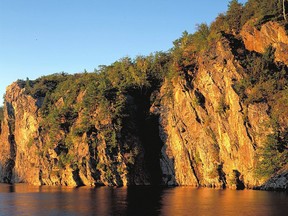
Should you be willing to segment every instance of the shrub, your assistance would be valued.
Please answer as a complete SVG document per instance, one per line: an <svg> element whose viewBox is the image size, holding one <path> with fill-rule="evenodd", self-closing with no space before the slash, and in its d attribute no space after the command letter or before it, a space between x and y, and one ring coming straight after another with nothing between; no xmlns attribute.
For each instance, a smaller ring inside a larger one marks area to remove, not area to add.
<svg viewBox="0 0 288 216"><path fill-rule="evenodd" d="M227 104L226 104L224 96L222 97L221 97L218 105L216 109L216 112L220 114L224 114L226 111L230 109L229 105Z"/></svg>
<svg viewBox="0 0 288 216"><path fill-rule="evenodd" d="M57 164L59 168L63 168L62 169L66 167L68 165L69 165L73 164L74 156L71 154L69 154L61 153L59 156L58 164Z"/></svg>

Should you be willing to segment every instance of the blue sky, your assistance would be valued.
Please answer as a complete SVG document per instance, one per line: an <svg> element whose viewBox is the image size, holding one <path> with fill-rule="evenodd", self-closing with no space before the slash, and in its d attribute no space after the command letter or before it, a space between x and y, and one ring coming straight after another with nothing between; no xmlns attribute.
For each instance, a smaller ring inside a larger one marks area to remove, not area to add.
<svg viewBox="0 0 288 216"><path fill-rule="evenodd" d="M125 56L147 55L156 51L165 51L172 47L172 42L181 36L183 31L194 32L196 24L204 22L209 23L220 13L226 11L229 0L205 0L199 1L183 0L87 0L0 0L0 106L3 102L2 97L7 86L18 79L33 79L45 75L60 72L76 73L84 70L93 71L98 65L109 64ZM247 1L241 0L242 4Z"/></svg>

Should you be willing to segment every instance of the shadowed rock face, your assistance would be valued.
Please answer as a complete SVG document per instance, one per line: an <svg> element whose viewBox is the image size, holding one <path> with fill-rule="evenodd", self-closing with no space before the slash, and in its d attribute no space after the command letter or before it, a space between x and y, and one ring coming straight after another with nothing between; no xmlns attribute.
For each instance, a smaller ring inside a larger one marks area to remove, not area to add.
<svg viewBox="0 0 288 216"><path fill-rule="evenodd" d="M275 174L264 184L259 187L257 187L257 189L266 190L272 190L287 191L288 189L288 165L287 165L284 167Z"/></svg>
<svg viewBox="0 0 288 216"><path fill-rule="evenodd" d="M112 120L108 115L106 119L100 121L97 117L101 110L95 109L95 124L88 131L73 139L69 148L59 142L47 147L49 139L45 134L41 133L42 128L40 124L42 120L39 109L43 103L43 97L33 97L25 93L25 89L18 83L11 84L7 89L5 98L4 119L1 123L0 146L0 181L9 183L24 182L36 185L67 185L71 186L86 185L146 185L150 184L207 186L224 188L228 187L237 189L250 188L264 184L266 179L259 179L254 176L256 150L263 145L266 136L272 133L272 129L268 123L271 119L269 104L265 101L245 105L233 87L236 81L242 79L245 69L238 59L249 51L264 52L265 47L271 44L276 48L276 60L287 64L287 53L288 40L284 30L278 24L270 22L262 26L260 31L248 25L244 26L241 34L243 41L227 35L217 42L216 46L210 49L209 53L200 54L195 61L198 66L184 71L185 76L179 76L170 81L164 80L163 84L155 89L141 93L130 92L125 95L127 115L123 120L124 124L123 128L116 138L117 142L112 150L102 137L106 137L103 128L110 127ZM269 181L263 189L279 188L283 189L287 188L287 165ZM67 137L76 126L82 122L86 113L80 112L75 115L74 123L70 125L66 124L65 118L61 120L64 129L58 132ZM133 147L134 152L124 152L120 149L125 145ZM81 102L85 92L79 92L76 102ZM58 107L63 106L63 98L54 103ZM63 163L71 160L65 155L73 155L73 163ZM150 104L151 94L157 98L154 103ZM287 128L287 121L283 119L282 126ZM95 144L96 137L102 142ZM236 50L240 47L242 51ZM110 132L114 130L111 126Z"/></svg>

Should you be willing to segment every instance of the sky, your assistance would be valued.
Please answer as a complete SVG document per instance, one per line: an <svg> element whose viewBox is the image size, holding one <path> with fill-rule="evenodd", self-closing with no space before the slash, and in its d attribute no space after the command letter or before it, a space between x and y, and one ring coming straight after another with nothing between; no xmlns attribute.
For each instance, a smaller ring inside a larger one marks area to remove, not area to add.
<svg viewBox="0 0 288 216"><path fill-rule="evenodd" d="M123 57L128 56L132 58L138 55L146 55L158 51L168 51L173 45L173 41L180 37L185 30L192 34L196 29L196 24L203 23L211 23L219 13L226 11L229 0L142 0L0 0L0 105L3 104L3 95L7 86L18 79L35 79L44 75L61 72L74 73L83 72L85 68L88 72L92 71L100 65L108 65ZM243 4L246 0L238 0Z"/></svg>

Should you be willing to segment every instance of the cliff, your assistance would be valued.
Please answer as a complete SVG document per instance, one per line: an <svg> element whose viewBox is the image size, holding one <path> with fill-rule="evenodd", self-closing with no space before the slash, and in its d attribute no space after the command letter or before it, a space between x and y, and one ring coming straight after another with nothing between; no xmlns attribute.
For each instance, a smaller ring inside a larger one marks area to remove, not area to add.
<svg viewBox="0 0 288 216"><path fill-rule="evenodd" d="M288 39L284 29L276 23L268 22L259 30L247 24L238 36L222 33L221 37L206 51L190 54L190 60L174 76L166 75L161 78L156 75L162 71L167 71L166 64L171 64L175 70L175 61L165 55L156 56L151 60L139 59L134 63L121 62L126 68L116 76L112 71L118 69L118 63L105 69L104 77L111 80L104 82L101 74L56 75L29 82L19 81L8 86L5 97L4 116L0 129L0 181L9 183L24 182L37 185L67 185L71 186L88 185L143 185L150 184L203 186L240 189L260 186L264 189L288 189L287 151L287 130L288 126L287 111L288 106L287 93L287 56ZM268 138L277 136L277 144L282 145L282 150L272 148L271 152L282 160L268 176L261 175L261 161L270 160L263 152L266 148ZM275 57L271 62L272 50L270 54L264 50L271 44L275 49ZM119 88L130 79L134 84ZM257 65L268 74L260 75ZM146 67L146 77L140 77ZM152 60L156 66L147 65ZM138 69L142 72L137 74Z"/></svg>
<svg viewBox="0 0 288 216"><path fill-rule="evenodd" d="M192 77L190 82L185 79L173 80L173 97L169 100L163 100L161 105L157 110L164 110L160 112L160 121L165 139L161 154L162 152L161 164L166 184L193 185L200 185L216 187L249 188L263 184L265 180L255 177L256 159L257 151L264 143L267 135L271 134L273 130L271 124L272 118L269 114L270 107L268 101L263 101L255 103L247 104L241 99L235 90L235 82L242 79L244 69L233 53L233 46L228 39L224 39L216 44L215 53L211 52L209 57L199 57L198 62L197 70L192 73L189 70L187 75ZM161 89L163 96L165 93L165 83ZM287 127L285 123L282 127ZM287 118L283 115L283 119Z"/></svg>
<svg viewBox="0 0 288 216"><path fill-rule="evenodd" d="M0 176L1 182L12 183L24 182L36 185L58 185L75 186L88 185L92 186L99 185L105 185L150 184L148 177L146 175L145 167L134 163L133 154L137 154L137 163L143 163L143 151L136 134L131 138L129 132L125 133L126 139L124 145L125 151L118 149L118 145L111 148L111 143L107 143L107 137L111 138L109 133L113 133L116 129L111 127L111 119L107 115L103 121L98 116L103 111L96 109L94 114L96 118L93 126L89 127L88 131L80 135L74 136L72 131L81 124L84 117L81 111L77 114L73 127L67 126L71 113L68 111L65 116L62 115L57 118L61 127L51 138L51 133L44 132L43 119L40 108L43 104L44 97L33 98L32 96L25 93L25 88L21 88L21 82L16 82L7 87L5 102L4 120L1 124L1 154ZM64 107L62 96L55 105L58 111ZM133 169L128 170L132 163L134 165ZM81 93L76 97L81 100ZM49 131L54 129L47 125ZM135 148L139 145L139 149Z"/></svg>
<svg viewBox="0 0 288 216"><path fill-rule="evenodd" d="M251 20L244 25L240 34L241 34L244 42L247 49L251 51L255 51L260 53L264 53L265 49L271 44L276 50L275 55L275 60L288 64L288 46L287 35L285 29L275 22L270 21L262 25L259 30L254 26L255 20Z"/></svg>

